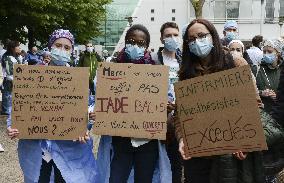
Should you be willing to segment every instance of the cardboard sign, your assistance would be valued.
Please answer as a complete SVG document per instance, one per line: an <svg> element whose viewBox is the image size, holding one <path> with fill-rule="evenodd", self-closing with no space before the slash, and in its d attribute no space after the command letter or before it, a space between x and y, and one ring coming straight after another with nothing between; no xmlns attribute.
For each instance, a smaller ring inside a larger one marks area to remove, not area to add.
<svg viewBox="0 0 284 183"><path fill-rule="evenodd" d="M182 129L186 155L190 157L197 157L215 155L228 154L240 151L248 152L253 151L260 151L267 148L264 133L260 119L256 98L256 93L252 79L251 72L249 66L245 66L216 73L179 82L175 84L175 90L177 101L177 108L179 120Z"/></svg>
<svg viewBox="0 0 284 183"><path fill-rule="evenodd" d="M157 66L142 64L122 64L100 63L97 72L96 103L95 111L96 113L96 122L93 127L95 134L128 137L133 137L151 139L166 139L167 119L167 94L169 70L167 66Z"/></svg>
<svg viewBox="0 0 284 183"><path fill-rule="evenodd" d="M88 85L89 79L88 72L88 68L75 68L46 66L35 66L15 65L14 70L14 75L12 99L13 99L12 112L12 126L19 130L20 134L19 138L24 139L42 139L65 140L72 140L84 135L86 131L88 116Z"/></svg>

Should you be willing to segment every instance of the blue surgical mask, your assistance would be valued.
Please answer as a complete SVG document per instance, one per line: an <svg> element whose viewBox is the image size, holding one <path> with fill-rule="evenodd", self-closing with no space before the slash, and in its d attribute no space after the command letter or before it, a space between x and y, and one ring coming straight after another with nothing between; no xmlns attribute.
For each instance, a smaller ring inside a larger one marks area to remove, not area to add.
<svg viewBox="0 0 284 183"><path fill-rule="evenodd" d="M276 62L277 57L276 59L276 54L272 53L268 54L264 54L263 57L263 61L268 64L272 64L275 60Z"/></svg>
<svg viewBox="0 0 284 183"><path fill-rule="evenodd" d="M238 34L234 32L232 32L226 31L226 36L225 37L228 42L232 42L230 41L234 40L238 39Z"/></svg>
<svg viewBox="0 0 284 183"><path fill-rule="evenodd" d="M143 47L139 47L136 45L126 44L126 46L125 51L128 56L131 60L137 60L143 57L144 57L145 48Z"/></svg>
<svg viewBox="0 0 284 183"><path fill-rule="evenodd" d="M175 50L179 47L179 43L176 37L169 37L164 39L164 44L165 48L169 51L177 51Z"/></svg>
<svg viewBox="0 0 284 183"><path fill-rule="evenodd" d="M211 41L210 42L208 37L200 39L195 39L197 40L190 43L189 44L189 48L190 52L199 57L203 58L207 56L211 51L214 46L213 45Z"/></svg>
<svg viewBox="0 0 284 183"><path fill-rule="evenodd" d="M68 52L64 50L56 48L51 48L51 53L50 51L51 59L51 63L52 65L61 66L65 66L66 64L66 63L70 61L71 53Z"/></svg>

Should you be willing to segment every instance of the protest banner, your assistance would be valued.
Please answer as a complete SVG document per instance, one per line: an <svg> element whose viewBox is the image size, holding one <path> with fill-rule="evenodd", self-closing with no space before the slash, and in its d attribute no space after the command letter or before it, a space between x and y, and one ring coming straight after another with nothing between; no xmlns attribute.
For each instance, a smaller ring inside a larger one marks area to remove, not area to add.
<svg viewBox="0 0 284 183"><path fill-rule="evenodd" d="M88 85L89 79L88 72L88 68L72 68L68 67L42 66L37 66L15 65L14 70L14 74L12 98L12 127L19 130L19 139L41 139L64 140L72 140L84 135L86 131L88 116Z"/></svg>
<svg viewBox="0 0 284 183"><path fill-rule="evenodd" d="M93 127L95 134L127 137L131 137L151 139L166 139L167 119L167 93L169 69L167 66L157 66L142 64L122 64L100 63L98 67L97 74L96 101L95 114L96 112L96 121Z"/></svg>
<svg viewBox="0 0 284 183"><path fill-rule="evenodd" d="M247 152L254 151L259 151L267 149L264 133L260 119L260 116L256 99L256 90L254 86L249 66L244 66L236 68L179 82L175 84L175 90L177 101L177 113L182 130L186 156L195 157L207 156L233 153L239 151Z"/></svg>

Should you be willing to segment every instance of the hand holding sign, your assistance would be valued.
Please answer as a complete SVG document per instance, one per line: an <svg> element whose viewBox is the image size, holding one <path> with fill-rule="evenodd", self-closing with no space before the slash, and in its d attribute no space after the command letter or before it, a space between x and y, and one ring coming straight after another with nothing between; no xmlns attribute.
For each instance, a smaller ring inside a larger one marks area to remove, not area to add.
<svg viewBox="0 0 284 183"><path fill-rule="evenodd" d="M164 66L157 66L142 64L116 64L100 63L97 73L97 78L96 105L95 109L96 113L96 121L93 129L96 134L118 136L143 138L154 139L166 139L167 103L168 73L168 67Z"/></svg>
<svg viewBox="0 0 284 183"><path fill-rule="evenodd" d="M13 92L12 97L13 101L12 112L12 126L7 132L14 138L16 134L15 129L19 129L19 138L24 139L42 139L65 140L77 139L83 142L88 138L85 134L87 125L88 97L88 68L79 68L57 67L47 66L49 67L16 65L14 68Z"/></svg>
<svg viewBox="0 0 284 183"><path fill-rule="evenodd" d="M184 153L186 157L196 157L232 153L241 151L246 152L267 149L264 133L261 125L256 98L256 93L253 82L251 78L251 72L249 66L241 67L183 81L179 82L175 84L175 91L177 98L177 109L183 136L183 142L185 146ZM239 158L244 158L244 154L237 153Z"/></svg>

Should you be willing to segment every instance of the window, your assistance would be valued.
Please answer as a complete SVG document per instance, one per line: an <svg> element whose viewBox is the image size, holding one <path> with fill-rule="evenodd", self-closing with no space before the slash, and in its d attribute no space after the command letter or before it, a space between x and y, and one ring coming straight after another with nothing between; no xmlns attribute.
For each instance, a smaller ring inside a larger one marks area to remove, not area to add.
<svg viewBox="0 0 284 183"><path fill-rule="evenodd" d="M151 9L151 13L154 13L154 9Z"/></svg>
<svg viewBox="0 0 284 183"><path fill-rule="evenodd" d="M175 13L175 9L172 9L172 13Z"/></svg>
<svg viewBox="0 0 284 183"><path fill-rule="evenodd" d="M151 21L154 21L154 17L151 17Z"/></svg>
<svg viewBox="0 0 284 183"><path fill-rule="evenodd" d="M280 1L280 8L279 13L279 17L283 17L281 18L284 19L284 1Z"/></svg>
<svg viewBox="0 0 284 183"><path fill-rule="evenodd" d="M237 19L239 16L239 4L240 4L239 0L215 0L214 11L214 18L225 19Z"/></svg>
<svg viewBox="0 0 284 183"><path fill-rule="evenodd" d="M273 21L274 17L274 9L275 11L274 2L276 0L267 0L266 3L265 11L266 13L266 20L264 21Z"/></svg>
<svg viewBox="0 0 284 183"><path fill-rule="evenodd" d="M172 21L175 21L175 17L172 17Z"/></svg>

